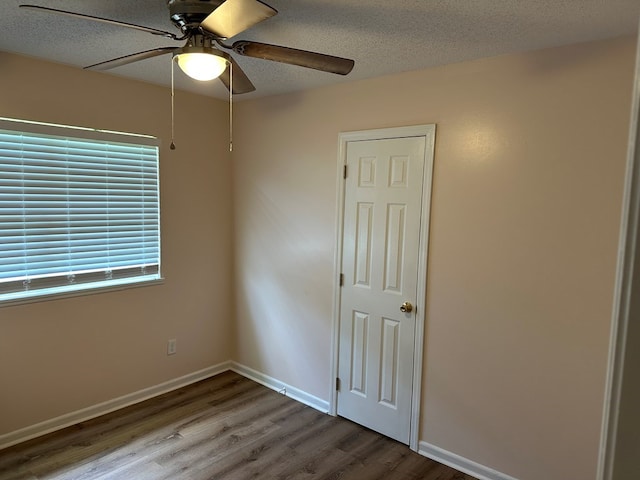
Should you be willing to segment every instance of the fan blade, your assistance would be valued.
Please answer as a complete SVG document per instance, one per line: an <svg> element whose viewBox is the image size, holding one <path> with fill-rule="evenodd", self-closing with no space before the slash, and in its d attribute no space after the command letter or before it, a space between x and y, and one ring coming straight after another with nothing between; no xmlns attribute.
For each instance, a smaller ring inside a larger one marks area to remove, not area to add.
<svg viewBox="0 0 640 480"><path fill-rule="evenodd" d="M231 90L231 83L233 84L233 94L239 94L248 93L255 91L255 87L245 73L235 61L233 58L229 58L232 65L230 69L228 67L219 78L228 90ZM231 81L231 75L233 76L233 80ZM231 68L232 72L230 72Z"/></svg>
<svg viewBox="0 0 640 480"><path fill-rule="evenodd" d="M219 38L230 38L238 34L262 21L267 19L277 14L276 10L258 0L226 0L202 21L200 25L204 30L212 33Z"/></svg>
<svg viewBox="0 0 640 480"><path fill-rule="evenodd" d="M179 49L179 47L161 47L156 49L136 53L120 57L85 67L83 68L86 69L105 70L126 65L131 63L161 55L167 54Z"/></svg>
<svg viewBox="0 0 640 480"><path fill-rule="evenodd" d="M88 15L62 10L41 6L21 4L20 7L70 16L120 26L130 28L165 37L171 38L177 41L178 37L172 33L152 28L124 22Z"/></svg>
<svg viewBox="0 0 640 480"><path fill-rule="evenodd" d="M232 44L232 49L237 53L241 55L290 64L332 73L343 75L350 73L354 66L354 61L349 59L338 57L280 46L248 41L238 41Z"/></svg>

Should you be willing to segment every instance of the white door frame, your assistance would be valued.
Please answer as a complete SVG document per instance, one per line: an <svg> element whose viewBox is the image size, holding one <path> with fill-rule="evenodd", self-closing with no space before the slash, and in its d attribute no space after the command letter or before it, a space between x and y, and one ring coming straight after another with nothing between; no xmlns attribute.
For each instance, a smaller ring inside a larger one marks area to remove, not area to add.
<svg viewBox="0 0 640 480"><path fill-rule="evenodd" d="M347 162L347 143L351 141L377 140L394 138L425 137L425 160L423 184L420 242L418 257L418 274L416 308L416 321L412 394L410 428L410 449L418 451L418 442L424 341L428 247L435 135L435 124L420 125L339 133L339 140L336 215L336 237L334 261L333 332L331 359L331 387L329 415L337 416L337 392L335 383L338 376L339 334L339 326L341 299L340 275L342 266L345 184L344 169Z"/></svg>

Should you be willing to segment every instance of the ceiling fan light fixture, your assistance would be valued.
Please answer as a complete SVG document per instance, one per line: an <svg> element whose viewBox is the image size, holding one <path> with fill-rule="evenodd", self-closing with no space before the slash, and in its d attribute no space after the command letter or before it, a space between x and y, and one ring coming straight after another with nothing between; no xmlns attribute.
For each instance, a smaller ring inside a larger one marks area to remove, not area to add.
<svg viewBox="0 0 640 480"><path fill-rule="evenodd" d="M214 49L203 47L184 47L174 54L174 58L183 72L193 79L201 81L209 81L217 78L227 69L228 61L224 53Z"/></svg>

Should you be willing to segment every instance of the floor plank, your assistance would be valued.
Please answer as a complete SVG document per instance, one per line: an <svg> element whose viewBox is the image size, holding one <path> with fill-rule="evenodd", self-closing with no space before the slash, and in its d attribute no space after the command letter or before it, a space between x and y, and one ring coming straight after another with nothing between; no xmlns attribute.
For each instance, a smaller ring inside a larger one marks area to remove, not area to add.
<svg viewBox="0 0 640 480"><path fill-rule="evenodd" d="M0 451L0 480L238 480L261 479L293 480L476 480L471 477L412 452L406 446L344 419L328 416L232 372L226 372L214 377L103 416Z"/></svg>

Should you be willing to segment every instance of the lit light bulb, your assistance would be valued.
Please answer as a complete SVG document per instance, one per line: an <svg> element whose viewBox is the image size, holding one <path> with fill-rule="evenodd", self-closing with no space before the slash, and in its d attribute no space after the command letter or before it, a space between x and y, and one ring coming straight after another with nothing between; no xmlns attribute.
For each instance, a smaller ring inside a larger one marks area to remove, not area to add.
<svg viewBox="0 0 640 480"><path fill-rule="evenodd" d="M209 81L219 77L224 72L227 67L227 60L223 57L212 53L208 53L200 51L196 52L189 52L186 48L184 53L180 53L176 55L178 64L182 71L190 77L196 80L203 81Z"/></svg>

